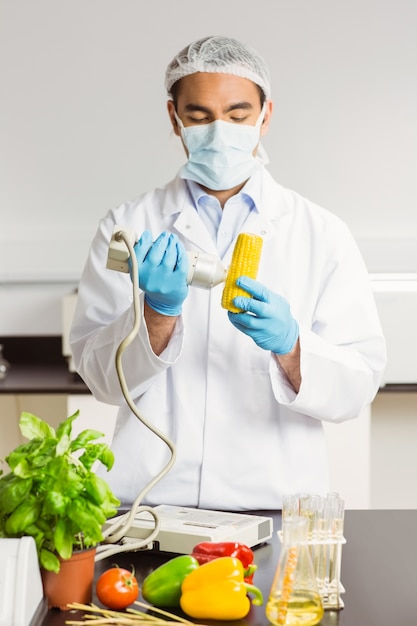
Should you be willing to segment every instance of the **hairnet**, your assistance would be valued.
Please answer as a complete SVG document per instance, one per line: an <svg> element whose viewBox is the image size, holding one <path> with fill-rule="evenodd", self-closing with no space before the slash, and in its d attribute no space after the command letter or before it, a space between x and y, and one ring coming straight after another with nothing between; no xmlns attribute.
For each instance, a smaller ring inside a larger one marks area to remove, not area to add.
<svg viewBox="0 0 417 626"><path fill-rule="evenodd" d="M198 72L224 73L248 79L260 86L268 100L271 96L271 90L269 70L265 61L252 47L236 39L220 36L203 38L192 43L178 53L167 67L165 78L165 87L170 96L173 84L185 76Z"/></svg>

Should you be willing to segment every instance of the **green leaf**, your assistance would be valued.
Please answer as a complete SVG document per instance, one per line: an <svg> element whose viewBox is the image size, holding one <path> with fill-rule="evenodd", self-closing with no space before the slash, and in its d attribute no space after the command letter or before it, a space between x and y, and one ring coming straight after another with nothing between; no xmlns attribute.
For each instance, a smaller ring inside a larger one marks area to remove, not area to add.
<svg viewBox="0 0 417 626"><path fill-rule="evenodd" d="M76 450L85 448L91 441L95 440L104 436L101 432L90 429L86 429L79 434L73 441L71 445L71 452Z"/></svg>
<svg viewBox="0 0 417 626"><path fill-rule="evenodd" d="M47 437L55 437L55 430L44 421L32 414L27 412L22 412L19 423L20 430L23 436L30 440L37 438L43 439Z"/></svg>
<svg viewBox="0 0 417 626"><path fill-rule="evenodd" d="M65 490L66 494L72 499L78 497L84 489L84 482L83 478L78 475L75 471L68 470L67 477L65 484L66 485Z"/></svg>
<svg viewBox="0 0 417 626"><path fill-rule="evenodd" d="M58 491L47 491L44 500L42 510L42 516L49 516L64 515L66 510L67 505L70 500L62 492Z"/></svg>
<svg viewBox="0 0 417 626"><path fill-rule="evenodd" d="M39 554L39 558L40 564L44 569L58 573L60 569L60 562L57 556L52 552L46 549L41 549Z"/></svg>
<svg viewBox="0 0 417 626"><path fill-rule="evenodd" d="M14 475L13 473L9 473L0 478L0 494L3 489L7 488L8 483L14 480L15 480Z"/></svg>
<svg viewBox="0 0 417 626"><path fill-rule="evenodd" d="M33 468L37 468L46 467L56 455L57 439L48 438L38 443L37 448L33 453L29 455L29 461Z"/></svg>
<svg viewBox="0 0 417 626"><path fill-rule="evenodd" d="M26 528L36 522L40 514L41 508L41 503L37 500L35 496L30 496L24 501L14 510L6 521L5 526L5 531L9 537L18 537L25 534Z"/></svg>
<svg viewBox="0 0 417 626"><path fill-rule="evenodd" d="M47 466L55 455L56 440L49 438L44 440L36 439L27 444L23 444L10 453L7 459L10 468L15 474L22 477L39 476L43 475L43 468Z"/></svg>
<svg viewBox="0 0 417 626"><path fill-rule="evenodd" d="M58 522L55 529L54 535L54 539L55 547L59 555L64 559L69 559L72 555L74 539L73 527L71 521L64 518L61 518Z"/></svg>
<svg viewBox="0 0 417 626"><path fill-rule="evenodd" d="M29 466L27 460L28 459L22 458L21 459L18 464L16 464L13 470L13 473L17 476L23 478L28 478L32 476L33 475L33 471Z"/></svg>
<svg viewBox="0 0 417 626"><path fill-rule="evenodd" d="M15 510L20 503L24 501L29 494L32 486L32 478L21 478L10 473L7 477L0 482L0 509L3 513L8 514Z"/></svg>
<svg viewBox="0 0 417 626"><path fill-rule="evenodd" d="M110 517L116 515L118 507L120 506L120 501L115 497L110 488L104 479L93 473L90 476L88 481L85 486L88 495L94 504L100 507L100 511L104 516L103 522Z"/></svg>
<svg viewBox="0 0 417 626"><path fill-rule="evenodd" d="M42 519L42 516L40 516L36 523L36 524L43 533L43 534L49 538L52 537L53 533L53 529L52 528L49 520L47 521L46 519Z"/></svg>
<svg viewBox="0 0 417 626"><path fill-rule="evenodd" d="M27 535L32 536L35 540L36 545L39 546L41 545L45 536L45 534L40 527L36 524L32 524L32 525L27 526L25 530L25 535Z"/></svg>
<svg viewBox="0 0 417 626"><path fill-rule="evenodd" d="M98 543L103 539L102 530L103 517L100 514L100 520L98 519L97 508L90 504L83 498L81 497L71 502L68 508L68 516L72 521L76 529L74 533L81 532L90 544L91 545Z"/></svg>
<svg viewBox="0 0 417 626"><path fill-rule="evenodd" d="M60 438L56 447L56 455L59 456L63 456L70 448L70 443L71 443L69 435L65 434L60 437Z"/></svg>
<svg viewBox="0 0 417 626"><path fill-rule="evenodd" d="M87 498L83 497L80 499L84 500L87 508L98 524L101 530L102 525L104 524L106 520L106 516L105 516L103 511L100 506L96 505Z"/></svg>
<svg viewBox="0 0 417 626"><path fill-rule="evenodd" d="M120 501L116 498L114 496L101 504L100 507L106 519L108 519L116 515L118 510L118 508L120 505Z"/></svg>
<svg viewBox="0 0 417 626"><path fill-rule="evenodd" d="M112 466L114 462L114 455L108 445L104 443L99 444L91 444L86 446L84 452L81 456L79 460L87 469L91 469L95 461L99 461L109 470Z"/></svg>
<svg viewBox="0 0 417 626"><path fill-rule="evenodd" d="M98 458L99 461L109 470L111 469L114 463L114 454L112 450L107 446L106 448L103 448Z"/></svg>
<svg viewBox="0 0 417 626"><path fill-rule="evenodd" d="M59 440L64 436L71 438L72 428L72 424L74 420L79 416L79 411L77 411L73 414L60 423L57 429L56 435Z"/></svg>
<svg viewBox="0 0 417 626"><path fill-rule="evenodd" d="M41 440L37 439L37 440L22 444L14 449L6 458L6 460L11 470L14 471L15 467L19 465L22 461L22 460L26 461L26 465L28 465L27 460L29 458L33 458L33 455L38 455L41 448Z"/></svg>
<svg viewBox="0 0 417 626"><path fill-rule="evenodd" d="M88 478L87 482L85 484L85 488L88 494L92 500L96 505L101 505L107 498L107 486L104 480L100 477L93 473L91 473Z"/></svg>

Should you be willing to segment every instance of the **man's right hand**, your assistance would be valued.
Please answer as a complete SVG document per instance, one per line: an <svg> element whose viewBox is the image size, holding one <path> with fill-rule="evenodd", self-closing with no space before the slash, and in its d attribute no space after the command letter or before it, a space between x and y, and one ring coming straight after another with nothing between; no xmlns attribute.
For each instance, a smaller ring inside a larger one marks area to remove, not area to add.
<svg viewBox="0 0 417 626"><path fill-rule="evenodd" d="M187 277L188 269L188 258L184 247L175 234L164 232L160 234L156 240L152 242L152 234L147 229L142 235L134 247L135 255L137 260L139 276L139 286L145 293L145 300L152 309L161 314L168 316L180 316L182 309L182 305L188 293Z"/></svg>

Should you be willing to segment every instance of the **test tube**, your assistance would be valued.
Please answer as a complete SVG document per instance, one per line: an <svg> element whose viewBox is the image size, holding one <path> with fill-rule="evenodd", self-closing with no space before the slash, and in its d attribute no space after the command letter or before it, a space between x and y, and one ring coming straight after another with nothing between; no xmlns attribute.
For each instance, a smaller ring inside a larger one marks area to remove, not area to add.
<svg viewBox="0 0 417 626"><path fill-rule="evenodd" d="M314 531L315 527L317 509L319 508L320 500L320 496L316 495L302 495L299 499L299 516L308 518L308 537L309 541L313 540Z"/></svg>
<svg viewBox="0 0 417 626"><path fill-rule="evenodd" d="M336 497L333 502L333 514L331 522L331 537L333 541L330 561L329 580L329 584L338 588L339 584L341 565L341 545L340 541L343 537L344 517L344 502L336 493Z"/></svg>
<svg viewBox="0 0 417 626"><path fill-rule="evenodd" d="M327 550L328 546L326 542L328 538L329 520L329 503L326 497L322 497L318 504L315 531L316 542L315 549L315 565L317 578L320 591L321 594L325 594L326 586L327 564L328 557Z"/></svg>
<svg viewBox="0 0 417 626"><path fill-rule="evenodd" d="M283 520L289 517L299 516L299 500L296 494L283 494L282 511L282 520Z"/></svg>

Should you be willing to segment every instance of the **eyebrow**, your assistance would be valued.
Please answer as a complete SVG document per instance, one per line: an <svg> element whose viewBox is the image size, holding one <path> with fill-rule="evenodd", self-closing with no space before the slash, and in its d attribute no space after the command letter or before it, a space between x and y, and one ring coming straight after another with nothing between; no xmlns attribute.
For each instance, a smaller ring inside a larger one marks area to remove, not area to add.
<svg viewBox="0 0 417 626"><path fill-rule="evenodd" d="M239 109L249 110L253 109L253 105L247 101L238 102L233 104L226 108L224 112L227 113ZM185 106L185 112L192 112L201 111L209 114L212 113L211 109L202 105L190 103Z"/></svg>

